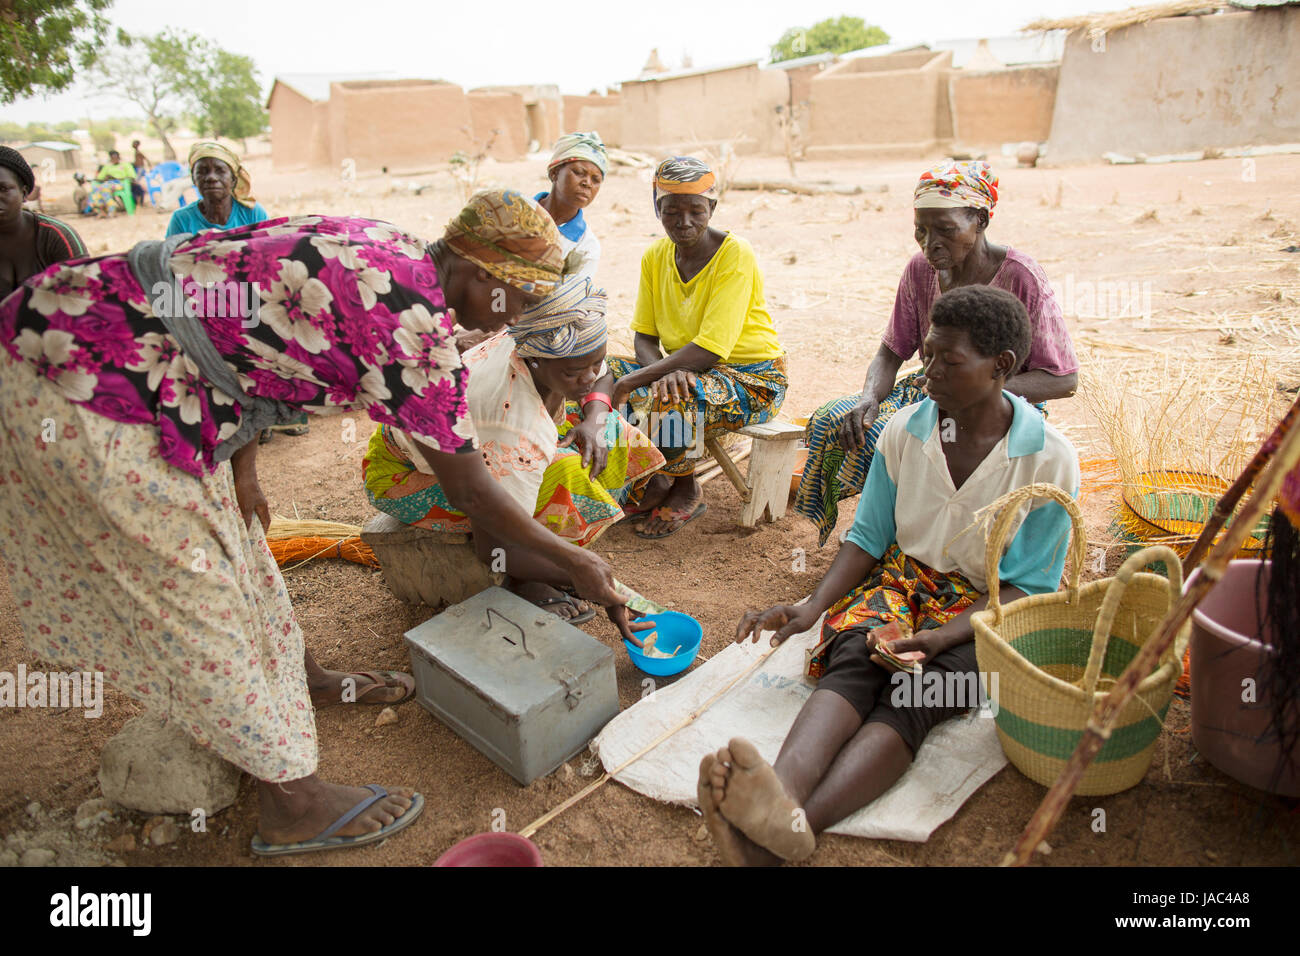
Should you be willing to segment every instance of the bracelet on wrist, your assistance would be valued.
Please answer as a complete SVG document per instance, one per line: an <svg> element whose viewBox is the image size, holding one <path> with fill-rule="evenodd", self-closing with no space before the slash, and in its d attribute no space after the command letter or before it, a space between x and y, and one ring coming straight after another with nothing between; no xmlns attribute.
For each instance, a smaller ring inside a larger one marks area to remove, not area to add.
<svg viewBox="0 0 1300 956"><path fill-rule="evenodd" d="M601 392L592 392L581 399L581 405L584 409L587 404L594 402L599 402L605 404L610 411L613 411L613 404L609 395Z"/></svg>

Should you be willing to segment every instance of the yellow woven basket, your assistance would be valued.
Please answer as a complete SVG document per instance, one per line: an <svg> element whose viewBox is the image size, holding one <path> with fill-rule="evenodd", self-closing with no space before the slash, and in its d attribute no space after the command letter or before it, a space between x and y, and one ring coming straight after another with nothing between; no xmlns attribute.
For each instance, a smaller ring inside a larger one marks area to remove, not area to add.
<svg viewBox="0 0 1300 956"><path fill-rule="evenodd" d="M1034 484L1005 495L986 546L987 608L972 617L978 664L988 695L997 702L996 726L1005 755L1025 776L1047 787L1054 783L1077 745L1097 701L1105 695L1146 641L1150 639L1182 588L1181 563L1169 547L1158 545L1141 549L1126 560L1114 577L1079 585L1086 545L1081 518L1075 501L1052 484ZM1107 741L1086 771L1076 791L1079 795L1109 795L1136 785L1146 775L1181 666L1182 655L1191 630L1186 625L1153 672L1143 679L1133 700L1125 707ZM1073 526L1070 585L1065 591L1026 597L1004 605L999 602L997 570L1008 533L1028 500L1043 497L1054 499L1068 511ZM1138 570L1154 561L1163 561L1170 578Z"/></svg>

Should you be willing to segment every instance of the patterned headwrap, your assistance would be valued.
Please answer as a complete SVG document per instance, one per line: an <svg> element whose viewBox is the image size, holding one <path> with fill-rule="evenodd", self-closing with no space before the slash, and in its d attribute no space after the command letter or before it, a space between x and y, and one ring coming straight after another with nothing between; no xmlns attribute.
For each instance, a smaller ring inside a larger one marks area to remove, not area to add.
<svg viewBox="0 0 1300 956"><path fill-rule="evenodd" d="M210 141L200 141L192 145L188 157L188 164L192 175L195 164L202 158L214 158L224 163L230 168L235 179L233 197L235 201L248 208L252 208L257 203L252 194L251 179L247 171L242 165L234 152L221 144Z"/></svg>
<svg viewBox="0 0 1300 956"><path fill-rule="evenodd" d="M988 210L990 218L998 198L998 179L989 164L983 161L960 162L949 160L934 166L921 175L914 194L914 208L972 208Z"/></svg>
<svg viewBox="0 0 1300 956"><path fill-rule="evenodd" d="M607 172L607 151L597 131L567 133L557 140L552 156L548 164L548 173L557 167L566 163L579 160L587 161L597 166L603 177Z"/></svg>
<svg viewBox="0 0 1300 956"><path fill-rule="evenodd" d="M35 180L34 173L24 157L16 149L6 146L0 146L0 167L7 168L13 172L23 187L25 195L31 193L35 186Z"/></svg>
<svg viewBox="0 0 1300 956"><path fill-rule="evenodd" d="M537 305L523 312L516 325L508 328L518 354L524 358L554 359L591 353L605 343L607 336L606 313L606 294L603 289L592 290L590 277L578 275L564 280L554 292Z"/></svg>
<svg viewBox="0 0 1300 956"><path fill-rule="evenodd" d="M562 275L564 259L558 229L550 215L533 201L512 190L485 190L474 195L460 213L449 222L443 239L455 253L481 267L498 279L526 293L548 295L554 290Z"/></svg>
<svg viewBox="0 0 1300 956"><path fill-rule="evenodd" d="M717 199L716 176L705 163L695 157L685 156L674 156L662 161L655 170L652 188L652 197L656 214L659 215L658 201L664 194L685 194L702 195L710 199Z"/></svg>

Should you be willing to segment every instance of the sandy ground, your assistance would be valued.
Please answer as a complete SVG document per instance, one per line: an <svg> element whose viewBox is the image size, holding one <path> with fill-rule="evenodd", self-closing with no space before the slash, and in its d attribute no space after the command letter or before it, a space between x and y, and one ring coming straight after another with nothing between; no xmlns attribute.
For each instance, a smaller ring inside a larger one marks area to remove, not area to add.
<svg viewBox="0 0 1300 956"><path fill-rule="evenodd" d="M1298 243L1300 156L1159 166L1018 169L1000 161L1002 192L989 237L1029 252L1056 283L1143 283L1151 318L1106 313L1069 319L1085 365L1137 350L1154 361L1202 353L1232 364L1265 353L1285 367L1297 340L1289 321L1250 322L1252 315L1293 312L1300 294L1300 255L1281 251ZM923 162L802 164L800 176L860 183L873 189L853 197L731 192L720 205L714 223L752 241L764 270L768 303L791 360L791 385L782 418L802 416L828 398L858 390L889 311L900 271L913 250L909 190ZM1075 798L1039 864L1192 865L1295 864L1300 856L1300 817L1294 804L1242 786L1200 760L1189 743L1189 706L1176 699L1145 783L1111 798ZM413 703L401 708L399 723L377 729L375 707L319 713L322 776L344 782L412 785L429 800L423 820L382 847L292 859L274 865L428 864L458 840L488 829L497 810L516 831L590 782L595 767L581 756L525 789ZM246 778L237 804L169 846L113 854L103 844L127 832L139 836L144 817L123 811L103 827L74 831L70 816L82 801L98 796L98 749L139 707L111 691L103 718L87 721L78 712L0 712L0 834L12 851L37 846L56 850L58 862L199 865L249 864L256 798ZM701 619L705 629L702 658L722 650L746 607L805 596L833 556L834 547L818 551L811 526L794 516L750 531L736 527L739 500L725 480L707 485L708 514L671 540L648 543L617 527L597 545L624 581ZM536 838L549 865L709 865L718 861L696 814L609 784L540 831ZM376 572L341 562L318 562L286 575L308 646L327 667L407 668L401 635L431 613L399 605ZM381 217L432 239L462 201L461 187L445 169L345 182L317 174L274 173L265 157L250 161L258 197L273 215L317 212ZM1045 792L1008 766L924 844L827 836L810 864L996 864ZM259 454L262 482L276 513L362 523L370 512L359 485L359 465L370 423L358 417L356 442L343 441L339 419L319 420L306 438L279 437ZM615 344L626 346L641 251L661 234L651 210L645 173L616 168L587 216L604 244L600 279L609 288ZM132 219L72 220L96 254L163 234L166 218L147 208ZM1052 404L1051 419L1077 443L1084 458L1106 452L1080 398ZM0 671L41 665L23 646L6 582L0 584ZM601 620L587 632L616 647L620 702L629 707L641 694L641 678ZM543 188L544 164L485 165L480 182ZM743 159L740 176L785 176L783 161ZM1106 495L1085 501L1090 535L1106 525ZM808 550L806 573L789 571L798 548ZM1106 832L1091 829L1097 807L1106 810Z"/></svg>

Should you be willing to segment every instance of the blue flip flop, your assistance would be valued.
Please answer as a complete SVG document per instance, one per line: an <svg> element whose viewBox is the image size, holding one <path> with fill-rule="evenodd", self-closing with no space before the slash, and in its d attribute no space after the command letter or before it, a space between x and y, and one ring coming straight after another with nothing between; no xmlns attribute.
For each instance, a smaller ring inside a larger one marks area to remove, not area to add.
<svg viewBox="0 0 1300 956"><path fill-rule="evenodd" d="M251 849L254 855L268 857L289 855L338 848L359 846L383 840L412 823L422 812L425 800L418 792L412 796L412 804L403 815L379 830L359 836L334 836L335 833L376 802L388 796L388 792L381 786L371 784L364 787L372 792L372 796L364 799L342 815L332 824L314 838L306 841L284 844L268 844L256 835L251 842Z"/></svg>

